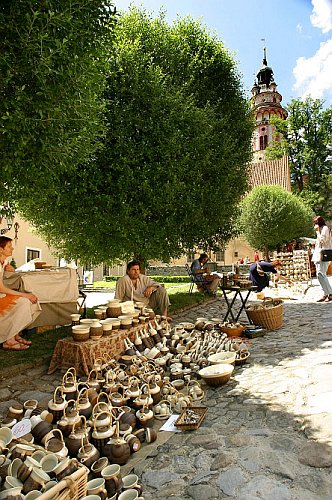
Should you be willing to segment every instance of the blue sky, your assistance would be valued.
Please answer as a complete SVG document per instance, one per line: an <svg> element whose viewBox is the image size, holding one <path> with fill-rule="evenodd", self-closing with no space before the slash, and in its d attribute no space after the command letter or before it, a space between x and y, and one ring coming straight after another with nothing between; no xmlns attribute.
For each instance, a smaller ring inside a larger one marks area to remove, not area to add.
<svg viewBox="0 0 332 500"><path fill-rule="evenodd" d="M125 11L132 5L144 8L150 12L157 14L161 8L166 11L168 21L173 22L178 15L182 17L188 15L196 19L200 19L203 24L216 34L230 52L234 54L246 93L250 96L250 91L254 82L254 78L262 62L264 39L267 50L267 59L274 72L274 78L283 97L283 104L287 105L291 98L304 98L308 95L325 100L329 107L332 103L332 0L163 0L114 0L118 11Z"/></svg>

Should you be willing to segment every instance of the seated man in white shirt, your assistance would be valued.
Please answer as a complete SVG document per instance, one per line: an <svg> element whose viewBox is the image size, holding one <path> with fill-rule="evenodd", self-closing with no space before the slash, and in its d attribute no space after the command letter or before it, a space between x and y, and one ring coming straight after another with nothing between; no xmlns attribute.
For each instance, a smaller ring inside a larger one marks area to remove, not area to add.
<svg viewBox="0 0 332 500"><path fill-rule="evenodd" d="M135 260L128 263L126 275L118 280L116 286L115 298L124 301L129 300L139 302L143 302L150 307L156 312L166 317L170 303L169 298L165 288L147 276L140 273L140 262Z"/></svg>

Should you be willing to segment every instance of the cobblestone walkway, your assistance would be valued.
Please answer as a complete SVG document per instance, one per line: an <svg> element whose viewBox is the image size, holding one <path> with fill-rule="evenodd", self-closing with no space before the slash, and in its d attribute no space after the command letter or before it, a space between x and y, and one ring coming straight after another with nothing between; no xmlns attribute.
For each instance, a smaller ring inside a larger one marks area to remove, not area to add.
<svg viewBox="0 0 332 500"><path fill-rule="evenodd" d="M168 441L152 451L148 457L135 466L135 472L142 478L145 500L171 499L176 500L194 499L201 500L226 498L244 500L266 499L271 500L305 500L332 499L332 304L319 304L315 302L320 292L318 287L312 287L302 299L297 301L287 301L284 306L285 316L284 326L276 332L269 332L265 337L253 339L250 346L251 355L247 364L237 368L232 379L226 386L216 389L208 388L205 403L209 409L207 416L199 430L189 433L173 434ZM26 373L9 378L2 374L0 382L0 415L8 407L11 401L33 398L44 401L50 400L50 394L61 379L61 374L46 375L47 366L34 367ZM225 309L221 298L183 313L174 322L193 321L200 316L210 318L220 316Z"/></svg>

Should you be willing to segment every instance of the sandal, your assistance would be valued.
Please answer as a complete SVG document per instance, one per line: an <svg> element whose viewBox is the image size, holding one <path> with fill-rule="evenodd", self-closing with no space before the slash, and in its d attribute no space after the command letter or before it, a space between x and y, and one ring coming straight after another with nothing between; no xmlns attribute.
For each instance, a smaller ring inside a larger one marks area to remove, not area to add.
<svg viewBox="0 0 332 500"><path fill-rule="evenodd" d="M323 296L318 300L316 301L319 302L325 302L328 297L329 296L325 295Z"/></svg>
<svg viewBox="0 0 332 500"><path fill-rule="evenodd" d="M22 344L18 342L15 343L6 345L6 343L3 344L3 350L16 351L26 350L29 349L29 346Z"/></svg>
<svg viewBox="0 0 332 500"><path fill-rule="evenodd" d="M17 335L13 338L19 343L25 345L31 345L32 342L28 340L25 339L19 335Z"/></svg>

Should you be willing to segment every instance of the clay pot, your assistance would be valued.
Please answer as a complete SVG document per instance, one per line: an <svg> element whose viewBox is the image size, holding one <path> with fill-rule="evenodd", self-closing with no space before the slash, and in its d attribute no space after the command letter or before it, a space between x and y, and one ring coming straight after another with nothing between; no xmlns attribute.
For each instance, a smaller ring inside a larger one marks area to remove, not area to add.
<svg viewBox="0 0 332 500"><path fill-rule="evenodd" d="M115 464L122 465L126 464L130 456L130 448L128 443L124 439L119 436L119 424L120 423L116 422L116 427L114 437L110 439L104 447L104 455L108 458L111 463Z"/></svg>
<svg viewBox="0 0 332 500"><path fill-rule="evenodd" d="M87 467L90 468L92 464L100 458L100 453L94 445L87 442L84 445L84 439L82 439L82 445L78 452L77 457L79 461Z"/></svg>
<svg viewBox="0 0 332 500"><path fill-rule="evenodd" d="M36 442L40 444L42 443L42 440L53 428L52 424L48 422L43 420L39 417L36 417L40 419L40 421L36 420L37 423L33 426L31 432Z"/></svg>
<svg viewBox="0 0 332 500"><path fill-rule="evenodd" d="M56 422L62 417L63 413L64 410L67 405L67 402L64 396L62 386L60 386L56 388L54 392L53 399L50 400L48 404L48 408L49 412L53 415L53 421Z"/></svg>
<svg viewBox="0 0 332 500"><path fill-rule="evenodd" d="M77 456L79 450L82 445L82 439L88 439L89 435L89 430L87 429L85 416L81 415L81 424L78 428L77 424L72 426L71 432L66 439L66 445L68 449L70 456L75 457Z"/></svg>
<svg viewBox="0 0 332 500"><path fill-rule="evenodd" d="M76 371L74 367L73 367L69 369L68 369L66 373L64 374L62 384L63 390L63 394L65 397L67 401L72 399L76 399L77 397L77 386Z"/></svg>
<svg viewBox="0 0 332 500"><path fill-rule="evenodd" d="M89 399L88 390L85 386L79 392L77 400L77 408L80 415L80 416L84 416L86 419L90 418L90 417L92 413L92 405Z"/></svg>

